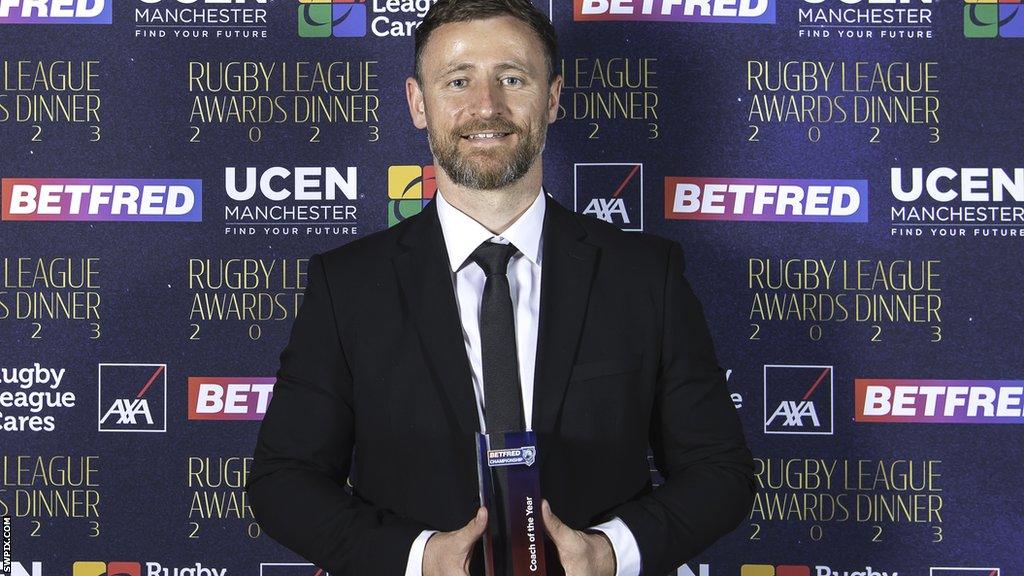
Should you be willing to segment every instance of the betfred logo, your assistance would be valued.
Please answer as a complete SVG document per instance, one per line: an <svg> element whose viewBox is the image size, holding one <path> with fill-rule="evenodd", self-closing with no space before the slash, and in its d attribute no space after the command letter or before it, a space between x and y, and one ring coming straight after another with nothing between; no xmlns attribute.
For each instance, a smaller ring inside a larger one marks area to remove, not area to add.
<svg viewBox="0 0 1024 576"><path fill-rule="evenodd" d="M574 0L573 18L577 21L666 21L689 22L756 23L775 23L775 0Z"/></svg>
<svg viewBox="0 0 1024 576"><path fill-rule="evenodd" d="M73 564L72 576L141 576L141 565L137 562L113 562L89 561L78 561Z"/></svg>
<svg viewBox="0 0 1024 576"><path fill-rule="evenodd" d="M911 422L934 423L1024 424L1024 381L1002 381L855 379L856 422Z"/></svg>
<svg viewBox="0 0 1024 576"><path fill-rule="evenodd" d="M1019 0L999 0L997 4L995 0L966 0L963 9L964 36L968 38L1019 38L1024 37L1024 4Z"/></svg>
<svg viewBox="0 0 1024 576"><path fill-rule="evenodd" d="M202 218L202 180L109 179L33 178L4 178L2 182L2 219L18 221L149 221L200 222Z"/></svg>
<svg viewBox="0 0 1024 576"><path fill-rule="evenodd" d="M166 432L166 364L98 364L98 379L99 431L124 432Z"/></svg>
<svg viewBox="0 0 1024 576"><path fill-rule="evenodd" d="M665 177L665 219L684 220L717 220L803 222L868 222L868 185L866 180L816 180Z"/></svg>
<svg viewBox="0 0 1024 576"><path fill-rule="evenodd" d="M784 365L764 365L764 434L808 434L829 435L833 434L833 366Z"/></svg>
<svg viewBox="0 0 1024 576"><path fill-rule="evenodd" d="M268 405L272 397L273 386L276 381L274 377L253 377L249 378L227 377L188 377L188 420L260 420L264 417Z"/></svg>
<svg viewBox="0 0 1024 576"><path fill-rule="evenodd" d="M367 14L365 0L299 0L298 13L298 33L299 37L314 38L347 37L365 37L367 33Z"/></svg>
<svg viewBox="0 0 1024 576"><path fill-rule="evenodd" d="M0 24L112 24L112 0L0 0Z"/></svg>
<svg viewBox="0 0 1024 576"><path fill-rule="evenodd" d="M436 183L435 168L433 164L424 166L410 165L393 165L388 168L388 201L387 205L388 217L387 225L390 227L407 218L418 213L433 199L436 192Z"/></svg>
<svg viewBox="0 0 1024 576"><path fill-rule="evenodd" d="M579 213L590 215L615 225L625 231L643 231L643 165L639 163L576 163L574 167L574 210Z"/></svg>

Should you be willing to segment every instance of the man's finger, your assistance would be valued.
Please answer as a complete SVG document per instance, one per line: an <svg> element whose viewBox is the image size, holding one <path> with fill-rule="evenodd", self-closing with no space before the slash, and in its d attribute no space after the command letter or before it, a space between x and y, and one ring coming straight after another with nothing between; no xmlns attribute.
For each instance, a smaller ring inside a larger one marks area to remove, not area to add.
<svg viewBox="0 0 1024 576"><path fill-rule="evenodd" d="M558 547L566 536L566 532L570 529L553 513L547 500L543 498L541 507L545 530L549 535Z"/></svg>

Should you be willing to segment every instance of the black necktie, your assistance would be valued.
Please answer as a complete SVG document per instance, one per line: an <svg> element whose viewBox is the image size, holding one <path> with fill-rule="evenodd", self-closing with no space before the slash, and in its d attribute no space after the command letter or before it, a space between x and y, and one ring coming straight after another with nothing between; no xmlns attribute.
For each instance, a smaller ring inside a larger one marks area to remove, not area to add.
<svg viewBox="0 0 1024 576"><path fill-rule="evenodd" d="M512 244L501 244L485 241L470 256L485 271L486 279L481 303L480 322L481 348L486 430L488 434L500 432L524 430L524 416L520 384L514 323L514 313L510 293L507 271L509 259L518 251Z"/></svg>

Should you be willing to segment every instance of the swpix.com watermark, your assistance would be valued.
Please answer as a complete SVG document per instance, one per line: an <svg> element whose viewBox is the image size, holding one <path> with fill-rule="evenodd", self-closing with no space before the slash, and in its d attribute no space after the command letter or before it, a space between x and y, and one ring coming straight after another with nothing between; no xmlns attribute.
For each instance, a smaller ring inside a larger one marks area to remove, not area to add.
<svg viewBox="0 0 1024 576"><path fill-rule="evenodd" d="M11 560L12 556L11 543L11 517L5 515L2 519L2 556L0 556L0 574L11 574Z"/></svg>

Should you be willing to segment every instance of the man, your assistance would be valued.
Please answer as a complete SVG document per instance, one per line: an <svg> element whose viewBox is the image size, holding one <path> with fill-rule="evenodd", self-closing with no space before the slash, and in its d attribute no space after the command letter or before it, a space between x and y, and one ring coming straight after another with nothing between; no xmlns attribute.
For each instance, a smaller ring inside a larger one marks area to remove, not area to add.
<svg viewBox="0 0 1024 576"><path fill-rule="evenodd" d="M555 33L549 21L526 0L439 0L417 30L415 75L405 83L413 124L426 130L437 170L438 195L419 215L309 260L307 292L282 358L274 394L261 428L247 488L255 515L268 535L335 575L481 575L478 543L489 513L479 505L473 436L500 407L492 381L510 372L519 379L511 398L525 425L537 433L549 573L573 576L662 576L709 545L747 516L754 494L752 462L698 303L682 274L684 257L678 244L649 234L629 235L606 223L568 211L542 190L542 156L547 124L555 121L562 80L555 72ZM650 445L666 482L652 491L647 456ZM351 495L343 487L356 459ZM495 327L503 312L509 328ZM513 370L494 371L503 362Z"/></svg>

